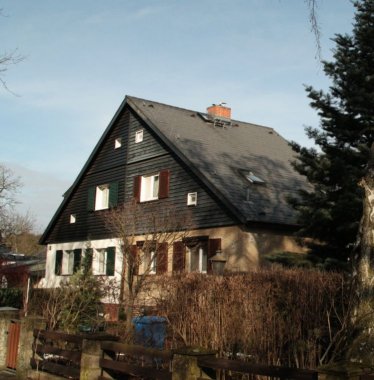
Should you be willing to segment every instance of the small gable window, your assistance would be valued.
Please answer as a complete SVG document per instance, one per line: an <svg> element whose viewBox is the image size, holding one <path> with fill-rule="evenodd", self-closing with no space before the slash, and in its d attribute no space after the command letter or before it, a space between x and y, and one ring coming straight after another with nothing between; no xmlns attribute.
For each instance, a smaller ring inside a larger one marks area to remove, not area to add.
<svg viewBox="0 0 374 380"><path fill-rule="evenodd" d="M265 181L257 175L255 174L251 171L241 170L241 173L247 181L253 184L265 184Z"/></svg>
<svg viewBox="0 0 374 380"><path fill-rule="evenodd" d="M190 192L192 193L188 193L187 198L187 205L190 206L196 206L197 204L197 192Z"/></svg>
<svg viewBox="0 0 374 380"><path fill-rule="evenodd" d="M70 224L72 224L76 223L76 214L71 214L70 217Z"/></svg>
<svg viewBox="0 0 374 380"><path fill-rule="evenodd" d="M135 136L135 143L139 143L143 141L143 129L136 131Z"/></svg>
<svg viewBox="0 0 374 380"><path fill-rule="evenodd" d="M114 183L104 184L97 186L90 187L88 190L88 210L94 211L107 209L111 207L115 207L118 202L118 182L112 182Z"/></svg>
<svg viewBox="0 0 374 380"><path fill-rule="evenodd" d="M121 147L122 145L122 139L120 138L116 138L115 141L114 148L117 149Z"/></svg>

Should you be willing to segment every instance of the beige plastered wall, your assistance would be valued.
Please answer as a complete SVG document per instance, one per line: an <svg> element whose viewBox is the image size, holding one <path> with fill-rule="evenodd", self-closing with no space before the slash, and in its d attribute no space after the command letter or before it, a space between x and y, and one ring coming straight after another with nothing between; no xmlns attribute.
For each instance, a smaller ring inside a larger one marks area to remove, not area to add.
<svg viewBox="0 0 374 380"><path fill-rule="evenodd" d="M194 230L189 233L188 237L201 236L209 236L210 239L221 238L221 245L222 253L227 256L226 270L233 271L245 271L252 270L258 267L261 262L262 257L266 254L283 251L298 252L305 252L305 248L299 245L294 237L283 234L265 230L257 231L252 231L244 229L238 226L231 226L229 227L223 227L219 228ZM169 266L168 271L171 272L172 267L169 259ZM172 254L169 251L169 256Z"/></svg>

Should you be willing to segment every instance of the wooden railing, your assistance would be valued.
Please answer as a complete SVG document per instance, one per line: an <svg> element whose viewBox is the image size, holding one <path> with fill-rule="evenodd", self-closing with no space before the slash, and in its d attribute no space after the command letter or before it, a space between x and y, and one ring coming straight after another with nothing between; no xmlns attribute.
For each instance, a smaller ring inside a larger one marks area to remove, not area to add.
<svg viewBox="0 0 374 380"><path fill-rule="evenodd" d="M172 376L170 371L171 367L172 353L169 351L146 348L141 346L128 345L114 342L107 341L101 343L102 357L100 360L100 366L102 370L101 375L97 380L110 380L104 375L109 374L112 378L117 379L124 378L121 376L126 375L149 378L164 380L171 380Z"/></svg>
<svg viewBox="0 0 374 380"><path fill-rule="evenodd" d="M119 343L110 339L117 339L108 335L96 336L74 335L56 332L40 330L34 330L33 354L30 361L31 367L35 370L47 372L58 376L76 380L80 379L80 372L89 369L94 369L89 378L101 380L122 379L127 376L165 380L172 380L172 374L171 370L173 357L172 351L154 349ZM193 366L193 374L200 368L202 372L216 379L235 379L237 374L245 374L253 376L266 376L271 379L284 380L319 380L317 371L293 368L252 364L238 360L233 360L222 358L215 358L214 353L207 355L195 355L195 350L188 352L174 352L179 358L185 356L187 366L191 366L191 352L195 357ZM87 354L86 350L97 346L89 355L91 359L87 367ZM174 370L185 370L184 364L180 367L180 363L175 365ZM374 379L370 374L365 377L361 376L361 380L369 380ZM97 340L94 346L84 339Z"/></svg>
<svg viewBox="0 0 374 380"><path fill-rule="evenodd" d="M205 358L203 357L198 359L198 365L203 369L212 369L217 371L217 379L223 378L224 380L226 373L233 372L253 375L266 376L277 379L300 380L318 380L318 372L311 370L273 366L258 365L252 364L238 360L234 360L221 358L211 358L213 357Z"/></svg>
<svg viewBox="0 0 374 380"><path fill-rule="evenodd" d="M83 337L81 336L42 330L34 330L33 354L30 361L31 367L35 370L51 373L60 376L72 379L80 379L80 364L81 358Z"/></svg>

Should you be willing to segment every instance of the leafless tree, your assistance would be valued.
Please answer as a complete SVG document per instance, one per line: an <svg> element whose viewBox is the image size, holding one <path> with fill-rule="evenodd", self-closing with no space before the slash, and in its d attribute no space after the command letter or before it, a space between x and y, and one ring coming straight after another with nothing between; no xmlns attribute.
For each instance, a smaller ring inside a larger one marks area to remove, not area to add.
<svg viewBox="0 0 374 380"><path fill-rule="evenodd" d="M157 203L152 202L141 204L133 200L107 213L105 217L107 226L119 240L123 262L122 269L119 301L126 314L126 327L130 330L135 308L140 294L144 294L151 289L156 275L166 273L168 268L168 247L172 247L174 242L181 241L187 237L192 226L190 212L182 212L171 206L162 207Z"/></svg>
<svg viewBox="0 0 374 380"><path fill-rule="evenodd" d="M8 91L14 94L14 92L10 90L4 78L4 74L8 71L9 67L18 63L24 60L23 56L19 54L17 49L14 50L10 52L6 52L0 56L0 82L3 87L4 88Z"/></svg>
<svg viewBox="0 0 374 380"><path fill-rule="evenodd" d="M26 234L31 234L35 224L34 217L29 213L22 215L18 213L14 210L14 206L18 203L16 196L22 185L20 178L15 175L10 169L0 164L0 243L5 244L14 251L18 252L18 245L19 237Z"/></svg>
<svg viewBox="0 0 374 380"><path fill-rule="evenodd" d="M24 56L20 55L17 49L14 49L14 50L6 52L0 54L0 84L8 91L14 94L8 87L6 82L4 78L6 72L8 71L9 67L19 63L20 62L24 60ZM3 11L4 10L0 8L0 16L5 16Z"/></svg>
<svg viewBox="0 0 374 380"><path fill-rule="evenodd" d="M4 237L4 233L8 228L8 221L15 205L17 203L16 199L16 195L19 190L21 186L20 178L15 176L13 172L9 169L2 165L0 165L0 243Z"/></svg>
<svg viewBox="0 0 374 380"><path fill-rule="evenodd" d="M0 164L0 214L6 210L14 206L16 202L15 196L18 191L22 185L19 177L16 177L13 172L13 171Z"/></svg>
<svg viewBox="0 0 374 380"><path fill-rule="evenodd" d="M40 249L37 244L37 237L32 232L35 225L35 219L29 212L24 215L13 212L6 212L0 220L0 224L2 237L2 240L6 246L10 248L13 252L28 253L37 253Z"/></svg>

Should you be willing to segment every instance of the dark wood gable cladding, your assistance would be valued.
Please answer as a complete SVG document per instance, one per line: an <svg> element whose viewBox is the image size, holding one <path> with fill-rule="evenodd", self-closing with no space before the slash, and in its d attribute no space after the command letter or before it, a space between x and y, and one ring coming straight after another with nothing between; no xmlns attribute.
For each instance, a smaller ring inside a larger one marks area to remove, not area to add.
<svg viewBox="0 0 374 380"><path fill-rule="evenodd" d="M182 212L187 211L191 213L194 228L202 228L232 225L237 223L220 204L216 201L214 196L200 181L192 172L155 134L152 130L129 106L125 106L117 116L110 128L102 139L101 145L97 146L75 184L42 239L43 244L50 243L80 241L101 239L113 237L106 227L104 218L105 210L94 211L92 207L94 189L98 186L106 184L116 184L116 203L121 204L136 197L140 197L141 185L141 176L152 175L159 172L159 194L158 201L161 209L172 205ZM188 192L197 192L198 198L197 206L187 206L187 196ZM143 130L143 141L135 143L135 135L138 130ZM121 138L121 147L116 149L114 141ZM70 218L71 213L76 216L76 223L70 224Z"/></svg>

